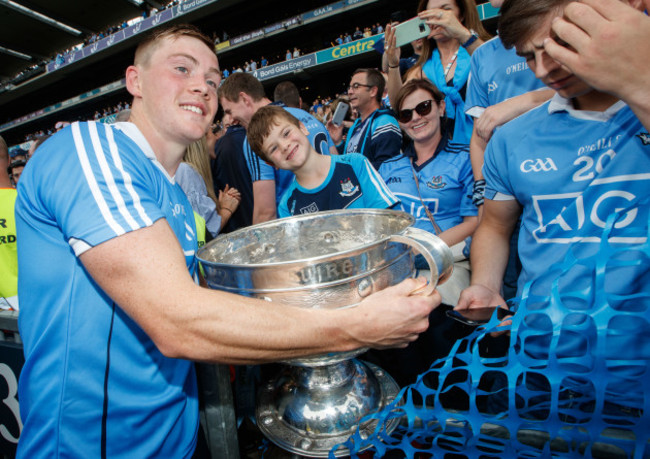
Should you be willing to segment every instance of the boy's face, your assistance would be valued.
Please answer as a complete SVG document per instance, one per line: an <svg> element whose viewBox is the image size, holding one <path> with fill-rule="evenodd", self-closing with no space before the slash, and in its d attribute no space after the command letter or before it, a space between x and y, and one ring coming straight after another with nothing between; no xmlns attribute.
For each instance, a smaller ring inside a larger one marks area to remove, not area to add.
<svg viewBox="0 0 650 459"><path fill-rule="evenodd" d="M549 87L555 90L563 97L570 99L578 98L594 90L591 87L576 76L568 69L550 57L545 51L543 45L545 39L551 37L560 44L564 43L551 31L551 24L554 17L562 15L563 8L551 12L539 22L538 28L522 43L517 45L517 54L526 58L527 64L537 77Z"/></svg>
<svg viewBox="0 0 650 459"><path fill-rule="evenodd" d="M295 170L302 166L305 162L309 153L311 146L307 137L308 132L304 125L297 126L286 120L280 119L278 124L273 125L268 135L264 139L262 148L268 159L272 162L274 166L280 169L291 170Z"/></svg>

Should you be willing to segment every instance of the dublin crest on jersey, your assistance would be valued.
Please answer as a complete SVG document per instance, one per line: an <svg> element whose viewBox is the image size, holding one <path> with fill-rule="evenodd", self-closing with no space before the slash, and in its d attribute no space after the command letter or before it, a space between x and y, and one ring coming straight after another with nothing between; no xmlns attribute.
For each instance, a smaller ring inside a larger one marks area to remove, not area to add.
<svg viewBox="0 0 650 459"><path fill-rule="evenodd" d="M426 182L426 184L429 188L436 189L441 189L445 187L447 182L443 182L443 177L441 176L436 176L431 179L431 181Z"/></svg>
<svg viewBox="0 0 650 459"><path fill-rule="evenodd" d="M350 178L345 179L347 180L343 180L339 183L341 183L341 190L339 194L344 197L349 197L355 195L359 190L359 186L355 186L350 179Z"/></svg>

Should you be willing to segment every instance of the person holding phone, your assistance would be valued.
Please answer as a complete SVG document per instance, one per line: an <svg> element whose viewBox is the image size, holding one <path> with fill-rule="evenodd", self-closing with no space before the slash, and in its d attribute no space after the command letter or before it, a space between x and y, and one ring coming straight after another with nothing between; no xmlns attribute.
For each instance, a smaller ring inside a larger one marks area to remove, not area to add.
<svg viewBox="0 0 650 459"><path fill-rule="evenodd" d="M470 54L490 37L480 21L474 0L420 0L417 11L420 18L425 20L431 31L424 43L419 60L405 76L406 81L414 78L430 80L445 96L446 113L455 142L469 144L472 132L472 118L464 114L464 100L470 67ZM397 95L403 84L399 69L399 50L396 46L396 38L393 26L388 24L385 35L385 51L388 63L388 92L391 106L396 106Z"/></svg>

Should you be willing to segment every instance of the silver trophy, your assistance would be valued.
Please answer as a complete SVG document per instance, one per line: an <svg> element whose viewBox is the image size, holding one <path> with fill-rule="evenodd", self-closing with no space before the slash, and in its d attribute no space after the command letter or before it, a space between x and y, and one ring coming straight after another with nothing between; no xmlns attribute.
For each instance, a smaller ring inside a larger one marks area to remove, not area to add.
<svg viewBox="0 0 650 459"><path fill-rule="evenodd" d="M424 256L430 267L431 278L421 294L429 294L452 274L453 260L451 250L443 241L428 232L412 227L414 218L401 210L358 209L320 212L271 221L219 236L197 252L208 286L223 291L306 308L340 308L356 306L364 297L415 275L413 249ZM325 354L287 361L284 370L260 389L256 411L258 427L268 439L286 451L308 457L327 457L333 447L343 442L359 427L363 434L372 432L377 424L373 421L358 425L363 417L380 409L393 400L399 389L394 380L377 366L353 358L367 350L360 349L350 352ZM341 457L350 453L340 447L334 454ZM390 432L398 424L396 419L386 429Z"/></svg>

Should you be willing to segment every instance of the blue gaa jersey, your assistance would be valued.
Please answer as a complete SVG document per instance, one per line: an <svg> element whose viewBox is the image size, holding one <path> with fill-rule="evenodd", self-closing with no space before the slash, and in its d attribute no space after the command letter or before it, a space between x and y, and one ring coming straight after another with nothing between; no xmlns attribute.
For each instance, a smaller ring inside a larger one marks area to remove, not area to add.
<svg viewBox="0 0 650 459"><path fill-rule="evenodd" d="M575 111L569 101L556 94L549 102L513 120L497 132L488 145L483 172L487 181L485 197L492 200L515 199L523 206L519 248L523 269L518 283L519 295L524 284L528 281L542 277L554 263L561 262L570 246L576 255L586 256L598 249L608 216L631 205L637 197L645 196L650 188L650 144L646 131L627 105L620 101L604 112ZM645 242L647 234L638 226L648 218L648 208L638 208L630 211L624 222L614 228L609 241L622 244L636 244Z"/></svg>
<svg viewBox="0 0 650 459"><path fill-rule="evenodd" d="M477 215L478 211L471 198L474 183L468 149L468 145L448 143L444 138L440 143L435 154L431 159L419 166L414 163L412 168L410 159L415 159L415 151L412 144L400 155L384 162L378 171L390 189L400 201L400 209L416 217L414 226L435 234L435 230L422 205L423 200L441 230L445 231L461 223L464 217ZM420 199L413 175L414 170L417 178L422 201Z"/></svg>
<svg viewBox="0 0 650 459"><path fill-rule="evenodd" d="M276 202L279 203L281 197L285 190L288 188L294 177L293 173L287 170L277 169L259 158L252 150L246 137L244 141L244 153L251 176L253 182L264 180L275 180L276 186ZM308 138L311 144L318 153L323 154L330 154L330 148L335 146L325 126L317 119L305 111L300 109L286 106L280 103L275 103L271 105L279 105L290 113L306 126L308 133Z"/></svg>
<svg viewBox="0 0 650 459"><path fill-rule="evenodd" d="M647 318L647 299L650 280L647 258L639 244L646 243L649 208L647 196L650 188L650 135L626 104L620 101L604 112L575 111L568 100L556 95L550 101L512 121L495 133L487 147L483 172L486 180L486 199L499 200L516 199L523 207L521 229L519 235L519 254L523 268L518 283L518 296L529 297L529 308L541 309L550 304L566 317L562 323L550 323L554 309L538 315L531 311L525 325L536 331L525 349L528 354L544 361L549 359L550 332L562 328L554 355L565 368L584 368L592 359L590 353L602 351L612 362L609 366L607 390L615 403L627 406L639 406L638 391L647 378L632 363L632 359L646 362L650 357L650 346L647 336L647 322L642 326L642 310ZM607 311L613 315L604 344L589 337L594 331L590 315L603 305L609 304ZM618 250L617 255L604 266L596 266L579 260L588 260L610 246ZM618 217L613 226L607 224L610 217ZM546 299L557 296L553 303Z"/></svg>
<svg viewBox="0 0 650 459"><path fill-rule="evenodd" d="M190 272L195 275L196 234L192 208L179 185L164 170L140 131L130 122L111 125L93 122L75 123L56 134L42 145L21 176L16 207L18 240L20 309L19 326L26 360L19 381L20 412L24 425L18 448L18 458L84 457L191 457L195 447L198 424L198 401L196 379L192 362L164 357L148 336L91 278L78 258L84 252L108 240L151 225L159 219L165 218L177 236Z"/></svg>
<svg viewBox="0 0 650 459"><path fill-rule="evenodd" d="M515 49L505 49L499 37L495 37L482 45L471 56L471 67L465 103L465 113L470 116L478 118L486 108L497 104L513 97L532 91L547 88L534 74L529 68L524 58L517 55Z"/></svg>
<svg viewBox="0 0 650 459"><path fill-rule="evenodd" d="M279 218L295 215L338 209L369 208L377 208L381 209L393 207L399 201L388 188L378 173L364 156L360 154L349 154L340 156L331 156L330 172L325 180L319 187L312 189L303 188L294 179L282 197L278 209Z"/></svg>

